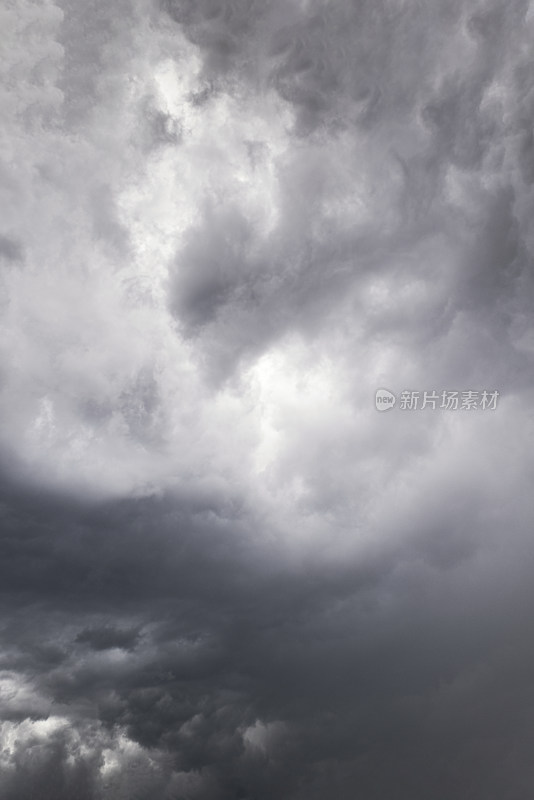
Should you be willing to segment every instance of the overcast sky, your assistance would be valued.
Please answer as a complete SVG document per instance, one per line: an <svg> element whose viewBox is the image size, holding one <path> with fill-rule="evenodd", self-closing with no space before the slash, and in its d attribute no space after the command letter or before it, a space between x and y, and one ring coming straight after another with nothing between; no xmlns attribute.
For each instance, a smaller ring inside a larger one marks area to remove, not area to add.
<svg viewBox="0 0 534 800"><path fill-rule="evenodd" d="M0 797L8 800L531 800L533 783L534 667L534 4L526 0L104 0L14 0L0 9L0 518ZM378 388L396 396L394 408L376 410ZM458 391L458 408L443 401Z"/></svg>

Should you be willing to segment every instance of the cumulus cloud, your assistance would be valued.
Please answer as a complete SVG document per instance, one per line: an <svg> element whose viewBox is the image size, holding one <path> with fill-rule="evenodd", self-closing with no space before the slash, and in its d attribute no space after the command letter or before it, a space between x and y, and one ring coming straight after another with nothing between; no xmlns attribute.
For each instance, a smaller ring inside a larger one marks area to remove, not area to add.
<svg viewBox="0 0 534 800"><path fill-rule="evenodd" d="M534 85L531 52L534 12L527 1L390 2L122 0L117 4L19 0L0 12L3 35L0 164L0 629L0 794L10 800L79 798L83 800L322 798L530 798L532 556L532 461ZM402 408L401 393L499 393L494 409ZM396 394L396 407L384 414L374 408L379 387Z"/></svg>

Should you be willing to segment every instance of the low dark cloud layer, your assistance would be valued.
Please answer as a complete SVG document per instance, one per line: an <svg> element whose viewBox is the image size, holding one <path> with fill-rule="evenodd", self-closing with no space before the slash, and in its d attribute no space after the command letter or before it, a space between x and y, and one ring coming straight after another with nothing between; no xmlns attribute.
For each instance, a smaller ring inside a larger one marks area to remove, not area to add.
<svg viewBox="0 0 534 800"><path fill-rule="evenodd" d="M8 800L241 800L398 799L527 800L532 792L534 542L533 476L534 125L533 8L527 1L381 2L125 0L115 4L19 0L2 11L1 106L4 131L0 147L0 795ZM499 392L494 409L401 409L401 391ZM398 396L397 407L384 414L375 409L375 390L386 387Z"/></svg>

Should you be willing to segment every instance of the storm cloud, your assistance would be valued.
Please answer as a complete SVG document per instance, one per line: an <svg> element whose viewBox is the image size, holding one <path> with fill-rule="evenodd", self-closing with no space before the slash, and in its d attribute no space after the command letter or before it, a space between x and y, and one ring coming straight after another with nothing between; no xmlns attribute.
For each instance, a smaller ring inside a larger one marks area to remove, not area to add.
<svg viewBox="0 0 534 800"><path fill-rule="evenodd" d="M534 60L534 8L527 1L391 2L123 0L114 4L20 0L1 11L0 276L0 795L7 800L249 800L390 799L527 800L532 794L534 543L534 317ZM395 394L395 407L383 413L374 404L379 388Z"/></svg>

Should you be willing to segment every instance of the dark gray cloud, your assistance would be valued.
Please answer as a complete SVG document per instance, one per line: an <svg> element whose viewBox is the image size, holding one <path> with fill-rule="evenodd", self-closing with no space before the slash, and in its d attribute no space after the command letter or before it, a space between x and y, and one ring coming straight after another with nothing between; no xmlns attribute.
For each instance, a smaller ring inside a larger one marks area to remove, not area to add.
<svg viewBox="0 0 534 800"><path fill-rule="evenodd" d="M504 785L519 795L531 772L524 743L528 739L531 647L525 637L532 601L528 507L504 514L515 527L504 544L498 522L480 515L485 503L464 488L443 486L437 497L427 497L409 516L415 531L356 561L328 565L320 554L290 565L280 548L254 539L253 520L240 513L221 536L222 508L208 520L184 498L105 503L96 509L64 498L31 494L16 487L4 495L3 558L3 643L3 718L9 725L31 720L35 729L5 765L17 771L16 790L23 796L44 780L54 796L67 797L78 780L88 797L127 796L130 750L142 774L141 798L157 791L172 798L172 787L195 780L188 790L194 797L269 796L274 792L320 796L327 781L335 781L343 798L362 785L379 798L395 790L405 797L412 791L466 795L470 785L495 797ZM33 771L23 768L28 749L40 748ZM51 724L54 736L39 737L39 724ZM108 772L102 765L106 758L117 765Z"/></svg>
<svg viewBox="0 0 534 800"><path fill-rule="evenodd" d="M105 625L101 627L87 628L81 631L76 638L76 642L86 643L88 646L97 651L105 650L115 648L126 650L130 650L134 648L138 641L139 635L138 631L134 629L121 630L108 625Z"/></svg>
<svg viewBox="0 0 534 800"><path fill-rule="evenodd" d="M149 800L253 800L314 798L526 800L531 794L533 544L532 536L534 297L532 7L525 1L407 2L205 2L126 0L119 5L20 2L4 12L1 109L6 131L0 147L1 285L0 460L0 795L11 800ZM375 410L374 395L379 389L500 392L495 410Z"/></svg>
<svg viewBox="0 0 534 800"><path fill-rule="evenodd" d="M20 243L8 237L0 236L0 255L9 262L16 262L21 261L23 256L22 247Z"/></svg>

